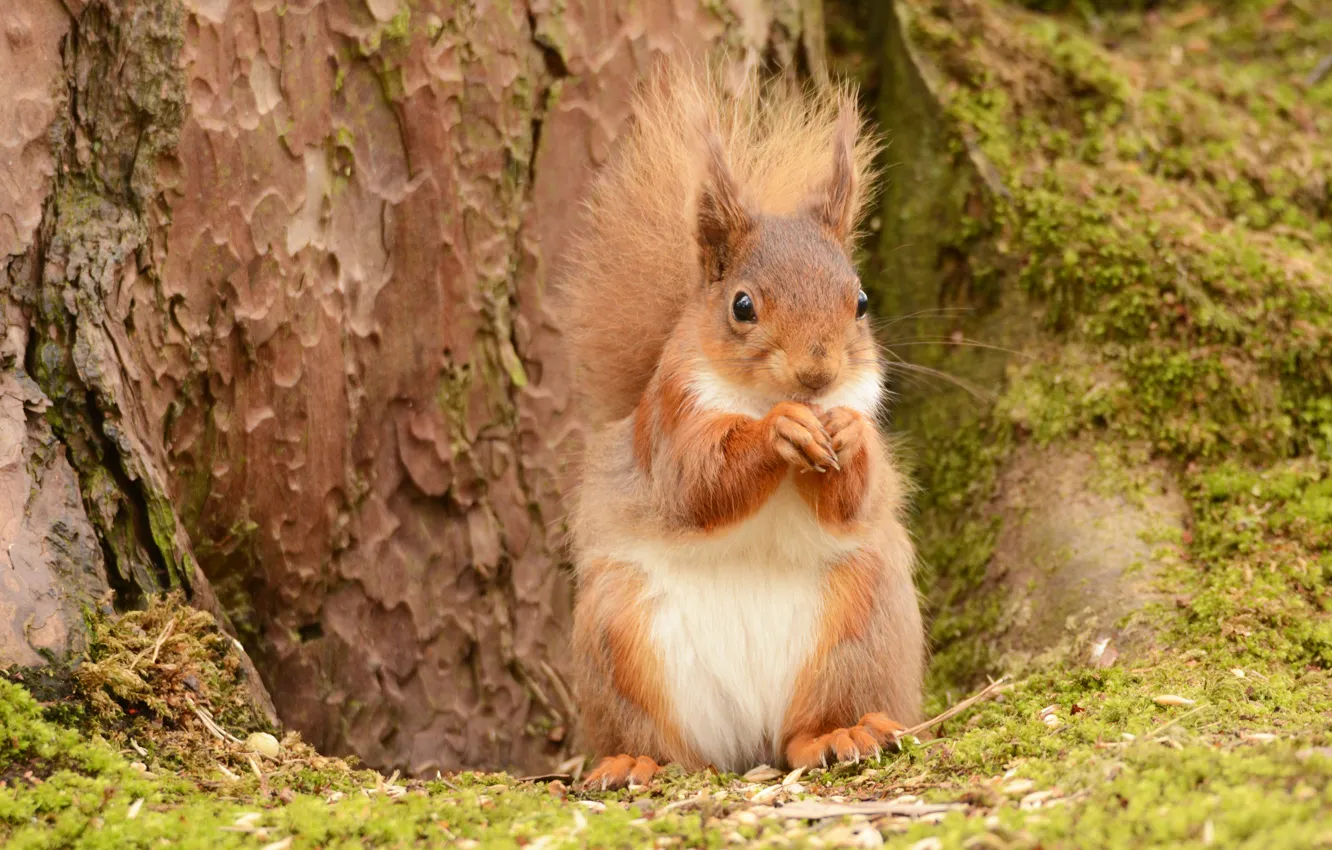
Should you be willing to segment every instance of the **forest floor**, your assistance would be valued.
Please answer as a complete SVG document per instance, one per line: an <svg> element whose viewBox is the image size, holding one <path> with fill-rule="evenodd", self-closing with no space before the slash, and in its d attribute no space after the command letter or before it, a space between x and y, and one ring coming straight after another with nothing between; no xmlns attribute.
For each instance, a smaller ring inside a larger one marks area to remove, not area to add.
<svg viewBox="0 0 1332 850"><path fill-rule="evenodd" d="M1156 12L1045 15L993 0L912 0L911 37L940 67L944 119L994 166L996 205L958 240L979 285L1028 298L1042 324L1038 355L1009 370L1001 398L933 432L917 471L922 487L918 535L929 564L972 563L927 579L936 654L927 705L940 712L990 675L1013 674L1004 690L940 725L936 737L873 760L795 775L768 769L742 776L667 772L645 789L579 792L568 779L466 773L409 781L320 756L292 734L280 742L250 735L264 724L244 702L234 649L203 615L165 603L100 625L73 692L56 692L36 673L0 681L0 842L6 847L504 847L889 846L918 848L1332 847L1332 365L1332 145L1332 7L1314 0L1170 5ZM1091 446L1114 485L1129 491L1140 455L1171 469L1188 508L1186 530L1162 533L1159 599L1144 612L1155 639L1140 652L1090 665L1068 655L1011 666L985 643L997 614L977 589L994 539L981 515L1004 459L1022 444Z"/></svg>
<svg viewBox="0 0 1332 850"><path fill-rule="evenodd" d="M245 704L234 651L206 615L166 601L103 626L73 693L47 694L39 678L21 684L0 680L0 842L7 848L233 847L272 850L309 847L719 847L753 843L781 847L894 846L919 848L985 848L1200 846L1309 847L1332 843L1332 694L1326 673L1206 651L1166 654L1137 668L1061 669L1025 678L950 720L933 741L905 741L902 752L802 774L759 768L745 775L684 774L671 768L648 787L614 792L579 791L571 778L465 773L408 781L319 756L293 733L282 741L245 733L264 724Z"/></svg>

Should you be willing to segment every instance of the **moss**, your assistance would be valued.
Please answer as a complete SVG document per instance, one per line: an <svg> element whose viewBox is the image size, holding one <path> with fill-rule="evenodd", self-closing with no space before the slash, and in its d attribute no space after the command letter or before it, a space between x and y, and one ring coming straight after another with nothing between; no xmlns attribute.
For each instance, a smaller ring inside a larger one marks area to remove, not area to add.
<svg viewBox="0 0 1332 850"><path fill-rule="evenodd" d="M1137 12L1104 14L1098 35L1083 29L1080 19L1030 15L1000 4L907 3L906 25L938 77L929 86L942 103L939 123L952 151L980 151L984 162L970 167L971 182L987 188L978 228L963 222L928 242L923 263L914 265L915 295L894 294L895 302L932 307L947 303L952 283L933 269L964 247L965 269L952 277L986 281L1004 296L1001 305L970 293L973 315L951 324L988 342L1018 315L1036 315L1043 331L1019 343L1027 358L1012 359L998 398L965 416L934 412L938 395L908 394L900 423L914 435L922 497L919 525L941 654L936 683L984 661L953 663L950 650L974 656L963 635L984 630L995 606L971 599L993 543L980 511L990 496L994 471L1014 439L1043 444L1085 438L1120 445L1144 442L1156 457L1197 470L1231 457L1253 471L1295 458L1326 457L1331 384L1323 357L1332 323L1332 258L1318 235L1329 221L1319 129L1330 121L1289 89L1286 76L1306 46L1304 27L1322 31L1326 17L1311 9L1277 10L1290 26L1266 27L1259 8L1180 18L1182 30L1147 24ZM936 347L922 361L970 377L993 367ZM1323 625L1310 625L1297 639L1305 658L1320 658ZM1174 592L1196 589L1209 578L1195 569L1175 575ZM900 261L881 261L873 272L898 281ZM919 95L898 93L884 102L899 110ZM1308 612L1291 605L1277 620L1297 622ZM884 231L884 246L903 239L903 230ZM1290 531L1282 526L1271 545L1287 545ZM1279 516L1299 514L1294 506L1274 509ZM1206 515L1190 490L1191 508Z"/></svg>

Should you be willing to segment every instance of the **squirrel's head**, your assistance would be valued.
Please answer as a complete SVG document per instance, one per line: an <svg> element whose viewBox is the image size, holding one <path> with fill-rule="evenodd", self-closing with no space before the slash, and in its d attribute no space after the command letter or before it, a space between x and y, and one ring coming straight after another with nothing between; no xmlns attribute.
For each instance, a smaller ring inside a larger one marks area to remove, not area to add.
<svg viewBox="0 0 1332 850"><path fill-rule="evenodd" d="M696 232L707 314L699 333L700 347L716 374L731 383L760 391L771 400L789 399L816 404L839 397L841 388L876 385L881 370L867 314L868 302L848 253L853 226L856 175L852 159L856 125L853 114L844 112L834 136L831 177L811 193L793 215L765 215L748 205L726 164L722 147L716 136L708 136L708 170L698 198Z"/></svg>

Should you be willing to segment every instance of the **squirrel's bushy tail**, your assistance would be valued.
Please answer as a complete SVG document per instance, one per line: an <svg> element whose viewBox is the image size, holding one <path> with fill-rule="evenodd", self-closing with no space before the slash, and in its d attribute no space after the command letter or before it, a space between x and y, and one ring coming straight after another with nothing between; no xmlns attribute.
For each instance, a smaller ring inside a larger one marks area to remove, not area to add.
<svg viewBox="0 0 1332 850"><path fill-rule="evenodd" d="M737 85L728 85L716 63L677 59L660 66L636 95L631 124L594 180L570 248L561 285L565 330L570 339L585 418L596 424L621 418L631 413L647 385L685 304L701 285L695 229L695 202L707 178L705 134L716 132L730 170L750 207L763 214L791 214L833 171L834 133L840 121L853 120L857 136L851 152L857 192L852 204L853 222L864 204L876 143L861 131L853 91L844 87L802 89L783 83L761 84L756 71L749 71Z"/></svg>

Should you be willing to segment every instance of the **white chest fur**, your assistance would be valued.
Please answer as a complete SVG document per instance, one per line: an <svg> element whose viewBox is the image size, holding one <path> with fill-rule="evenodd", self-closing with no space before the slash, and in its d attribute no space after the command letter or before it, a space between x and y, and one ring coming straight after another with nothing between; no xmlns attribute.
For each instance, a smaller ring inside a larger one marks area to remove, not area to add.
<svg viewBox="0 0 1332 850"><path fill-rule="evenodd" d="M721 535L698 541L637 545L614 554L644 569L646 605L652 613L650 635L664 666L665 686L678 727L702 759L722 769L742 771L778 757L779 736L796 681L818 639L823 577L827 566L857 548L855 542L826 533L788 479L754 516Z"/></svg>

